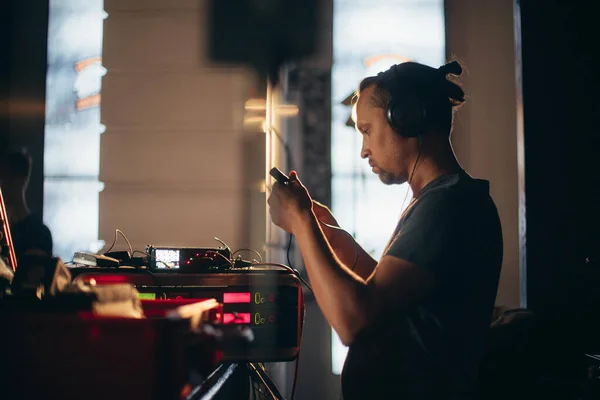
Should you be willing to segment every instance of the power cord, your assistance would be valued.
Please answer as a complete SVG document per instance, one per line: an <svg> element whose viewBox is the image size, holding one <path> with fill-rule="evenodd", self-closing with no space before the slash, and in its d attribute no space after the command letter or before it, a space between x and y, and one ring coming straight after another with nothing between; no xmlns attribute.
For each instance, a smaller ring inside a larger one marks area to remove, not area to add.
<svg viewBox="0 0 600 400"><path fill-rule="evenodd" d="M300 354L300 350L299 350L295 360L294 375L291 396L291 400L294 400L298 376L299 362ZM301 347L301 343L303 335L303 326L304 328L306 310L304 304L304 295L303 291L300 291L301 301L303 305L302 314L302 319L300 327L300 340L299 347Z"/></svg>
<svg viewBox="0 0 600 400"><path fill-rule="evenodd" d="M293 268L292 265L290 257L290 253L292 244L293 236L290 232L288 235L289 236L287 249L286 253L286 257L288 264L291 267L289 268Z"/></svg>
<svg viewBox="0 0 600 400"><path fill-rule="evenodd" d="M229 250L229 253L232 254L232 252L229 246L223 241L216 237L213 238L220 243L228 250Z"/></svg>
<svg viewBox="0 0 600 400"><path fill-rule="evenodd" d="M283 397L278 390L268 375L267 375L265 370L259 364L258 368L254 363L249 363L250 368L254 371L267 391L269 396L274 399L283 399Z"/></svg>
<svg viewBox="0 0 600 400"><path fill-rule="evenodd" d="M311 292L314 296L314 293L311 287L302 277L297 269L293 268L290 257L290 253L293 239L293 235L289 234L288 244L286 254L286 256L289 267L282 264L266 263L267 264L285 268L291 270ZM351 271L354 271L358 260L359 252L359 246L354 237L347 231L339 227L325 223L317 217L318 222L325 226L342 232L349 236L354 241L355 247L355 256ZM293 383L292 385L291 400L294 400L297 383L299 364L300 352L298 352L295 362ZM303 310L303 315L301 327L300 338L302 338L304 322L304 314L305 310ZM302 304L304 304L304 294L301 290Z"/></svg>
<svg viewBox="0 0 600 400"><path fill-rule="evenodd" d="M247 251L251 252L255 254L259 257L259 262L263 262L261 254L257 251L249 248L241 248L232 253L232 259L238 253L242 251Z"/></svg>
<svg viewBox="0 0 600 400"><path fill-rule="evenodd" d="M215 254L220 256L222 258L227 261L227 265L228 264L230 268L233 267L234 263L234 261L217 252ZM217 267L219 268L225 266L223 265L218 265ZM230 253L231 255L231 252Z"/></svg>
<svg viewBox="0 0 600 400"><path fill-rule="evenodd" d="M111 245L104 253L108 253L115 245L117 241L118 235L120 234L124 239L127 243L129 248L129 254L131 255L133 254L133 250L131 244L128 239L125 235L120 229L116 229L115 232L115 236L113 241Z"/></svg>
<svg viewBox="0 0 600 400"><path fill-rule="evenodd" d="M273 266L282 268L287 270L291 272L296 275L303 284L314 294L312 287L303 279L298 270L286 265L277 263L259 263L257 264L253 264L253 266ZM294 379L292 389L291 400L295 399L294 398L298 374L299 358L300 353L298 352L295 363ZM300 338L302 338L304 322L305 309L303 309L302 321L300 329ZM302 304L304 304L304 294L301 289L300 293L302 300ZM291 234L289 244L291 245ZM289 251L288 252L288 263L289 261ZM289 245L287 249L289 250Z"/></svg>
<svg viewBox="0 0 600 400"><path fill-rule="evenodd" d="M262 262L262 257L259 252L252 249L243 248L232 252L229 246L223 241L215 237L215 239L219 242L227 249L231 255L231 260L217 252L216 254L225 259L230 267L234 267L235 263L233 256L241 251L249 251L257 254L261 262L257 263L251 263L250 266L272 266L284 269L289 271L293 274L314 294L312 288L301 275L299 271L291 267L290 251L292 240L292 235L290 235L287 254L287 260L290 266L277 263L268 263ZM170 269L171 267L165 262L146 252L132 249L131 245L128 239L120 229L115 229L115 238L109 249L104 253L108 253L115 245L119 234L125 239L129 246L131 257L137 253L142 254L149 258L153 258L157 263L161 263ZM251 364L251 367L257 374L266 388L271 392L270 388L268 384L270 380L263 371L258 371L260 370ZM298 373L299 357L299 352L295 362L294 378L291 399L294 399ZM256 398L256 391L263 395L267 395L252 383L253 398ZM152 278L156 284L156 276L147 268L142 269L147 272ZM303 308L303 314L301 326L301 337L303 332L305 310ZM302 304L304 301L304 294L301 290ZM339 229L345 232L349 235L349 233L340 228ZM358 249L356 258L358 257Z"/></svg>
<svg viewBox="0 0 600 400"><path fill-rule="evenodd" d="M284 264L276 263L265 262L261 263L255 263L251 264L252 267L261 266L272 266L277 267L288 270L288 271L297 276L302 283L314 294L312 288L300 274L301 273L297 270Z"/></svg>

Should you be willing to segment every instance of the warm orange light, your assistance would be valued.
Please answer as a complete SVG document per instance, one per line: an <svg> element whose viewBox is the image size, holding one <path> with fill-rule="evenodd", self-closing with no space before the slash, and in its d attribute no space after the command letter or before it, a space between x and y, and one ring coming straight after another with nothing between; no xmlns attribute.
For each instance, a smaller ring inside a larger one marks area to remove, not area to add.
<svg viewBox="0 0 600 400"><path fill-rule="evenodd" d="M246 101L245 106L245 110L250 111L265 111L266 109L266 100L258 98L254 98Z"/></svg>
<svg viewBox="0 0 600 400"><path fill-rule="evenodd" d="M401 63L405 62L412 61L410 58L395 54L384 54L380 55L369 57L364 60L364 63L367 68L369 68L378 63L384 61L389 61L393 60L397 63Z"/></svg>
<svg viewBox="0 0 600 400"><path fill-rule="evenodd" d="M92 57L90 58L84 59L80 61L78 61L75 65L75 69L78 73L87 67L97 63L101 63L103 58L99 57Z"/></svg>
<svg viewBox="0 0 600 400"><path fill-rule="evenodd" d="M281 106L277 106L275 112L280 116L285 117L289 117L298 115L299 111L298 107L295 105L279 105Z"/></svg>
<svg viewBox="0 0 600 400"><path fill-rule="evenodd" d="M99 106L101 101L101 96L100 94L97 94L76 100L76 108L79 110L87 109L92 107Z"/></svg>
<svg viewBox="0 0 600 400"><path fill-rule="evenodd" d="M291 104L283 104L275 106L275 113L281 116L285 117L290 116L297 116L299 111L298 106ZM261 112L266 111L266 100L258 98L254 98L246 101L245 106L244 105L246 111L254 111Z"/></svg>

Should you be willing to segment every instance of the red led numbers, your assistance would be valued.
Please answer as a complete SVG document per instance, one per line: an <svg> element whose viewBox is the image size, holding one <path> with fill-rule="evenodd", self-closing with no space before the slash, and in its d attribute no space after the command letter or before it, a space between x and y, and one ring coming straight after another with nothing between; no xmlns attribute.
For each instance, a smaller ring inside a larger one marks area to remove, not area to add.
<svg viewBox="0 0 600 400"><path fill-rule="evenodd" d="M249 292L237 292L233 293L224 293L223 296L223 303L225 304L238 303L250 303L251 301L251 293Z"/></svg>
<svg viewBox="0 0 600 400"><path fill-rule="evenodd" d="M249 313L224 313L223 316L223 323L226 324L249 324L251 321L251 314Z"/></svg>

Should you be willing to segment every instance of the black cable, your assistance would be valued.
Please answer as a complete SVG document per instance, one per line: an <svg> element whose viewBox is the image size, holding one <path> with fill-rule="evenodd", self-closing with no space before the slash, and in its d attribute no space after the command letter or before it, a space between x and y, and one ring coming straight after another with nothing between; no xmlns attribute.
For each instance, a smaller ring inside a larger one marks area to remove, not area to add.
<svg viewBox="0 0 600 400"><path fill-rule="evenodd" d="M213 238L220 243L228 250L230 255L232 254L231 248L223 241L216 237Z"/></svg>
<svg viewBox="0 0 600 400"><path fill-rule="evenodd" d="M242 251L248 251L258 255L259 259L259 262L263 262L261 254L257 251L249 248L241 248L232 253L232 259L234 258L235 254L236 254Z"/></svg>
<svg viewBox="0 0 600 400"><path fill-rule="evenodd" d="M408 191L410 190L410 183L411 183L417 168L420 157L422 153L422 138L420 134L418 136L419 145L419 149L417 158L413 167L413 169L409 177L408 176L408 181L409 189L407 189L405 196L402 203L401 210L405 209L404 208L404 205L408 195ZM410 207L410 202L409 205Z"/></svg>
<svg viewBox="0 0 600 400"><path fill-rule="evenodd" d="M124 233L119 229L117 229L118 233L124 238L128 245L129 249L129 254L132 254L133 250L130 242Z"/></svg>
<svg viewBox="0 0 600 400"><path fill-rule="evenodd" d="M115 229L115 236L113 241L111 245L104 253L106 253L110 251L114 246L116 243L118 237L118 233Z"/></svg>
<svg viewBox="0 0 600 400"><path fill-rule="evenodd" d="M261 368L257 368L253 363L249 363L250 366L256 373L264 387L267 389L268 393L273 399L278 400L284 400L277 388L272 381L266 372Z"/></svg>
<svg viewBox="0 0 600 400"><path fill-rule="evenodd" d="M282 268L287 270L298 277L301 282L314 294L314 293L311 286L304 280L299 271L284 264L276 263L255 263L257 264L252 264L253 268L255 266L273 266Z"/></svg>
<svg viewBox="0 0 600 400"><path fill-rule="evenodd" d="M225 242L220 239L216 237L214 237L214 239L222 244L229 252L231 258L229 259L218 252L215 253L226 260L230 268L233 268L234 264L233 255L234 254L231 249ZM223 267L223 265L218 265L217 268ZM244 249L242 250L248 250L253 251L255 250L248 249ZM257 251L256 253L260 256L260 255Z"/></svg>
<svg viewBox="0 0 600 400"><path fill-rule="evenodd" d="M289 147L287 143L281 136L274 127L271 127L271 130L275 135L280 142L284 147L286 157L286 161L287 165L290 169L294 165L292 161L292 155Z"/></svg>
<svg viewBox="0 0 600 400"><path fill-rule="evenodd" d="M252 363L248 363L248 365L258 378L263 385L269 392L270 397L276 400L277 398L267 385L267 383L264 379L262 375L258 372L258 368Z"/></svg>
<svg viewBox="0 0 600 400"><path fill-rule="evenodd" d="M256 389L254 381L252 378L250 366L246 364L248 373L249 381L250 385L252 389L252 399L255 400L256 400Z"/></svg>
<svg viewBox="0 0 600 400"><path fill-rule="evenodd" d="M136 250L132 252L132 256L136 253L144 254L145 255L149 257L156 258L152 256L146 252L141 251L137 250Z"/></svg>
<svg viewBox="0 0 600 400"><path fill-rule="evenodd" d="M295 363L294 372L293 382L291 395L290 399L293 400L294 400L297 383L298 374L299 360L300 352L298 352Z"/></svg>
<svg viewBox="0 0 600 400"><path fill-rule="evenodd" d="M234 261L230 259L229 259L223 255L218 252L214 253L219 256L226 260L230 268L233 267L234 263ZM218 265L217 267L219 268L225 266L223 265ZM231 250L230 253L231 255Z"/></svg>
<svg viewBox="0 0 600 400"><path fill-rule="evenodd" d="M295 363L294 375L291 396L291 400L294 400L298 374L299 358L300 352L298 352L297 357ZM290 251L292 243L293 235L289 233L289 238L287 250L287 258L288 264L294 271L298 271L292 267L292 265L290 258ZM300 329L300 338L302 338L303 327L304 323L304 314L303 316L302 323ZM312 293L312 288L309 287L311 291ZM303 292L302 295L303 298Z"/></svg>
<svg viewBox="0 0 600 400"><path fill-rule="evenodd" d="M300 348L302 344L303 332L305 321L306 310L304 302L304 295L301 290L300 296L301 294L302 312L302 318L300 328L300 339L299 348L295 363L294 374L292 389L291 396L291 400L294 400L298 376L299 362L300 352Z"/></svg>
<svg viewBox="0 0 600 400"><path fill-rule="evenodd" d="M290 258L290 252L292 244L293 235L290 232L289 237L288 244L286 254L287 261L289 266L293 269L293 267Z"/></svg>

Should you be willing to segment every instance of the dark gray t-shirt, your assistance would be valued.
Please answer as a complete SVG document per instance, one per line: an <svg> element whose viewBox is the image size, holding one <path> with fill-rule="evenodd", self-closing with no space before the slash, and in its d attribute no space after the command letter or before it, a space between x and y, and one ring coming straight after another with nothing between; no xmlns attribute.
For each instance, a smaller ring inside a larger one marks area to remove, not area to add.
<svg viewBox="0 0 600 400"><path fill-rule="evenodd" d="M500 221L496 207L489 194L489 182L475 179L462 172L440 177L427 185L401 218L384 254L400 258L432 271L436 278L436 285L431 295L420 303L406 310L390 315L389 319L364 331L350 348L342 376L343 399L467 399L474 390L478 364L492 317L502 260L503 247Z"/></svg>

